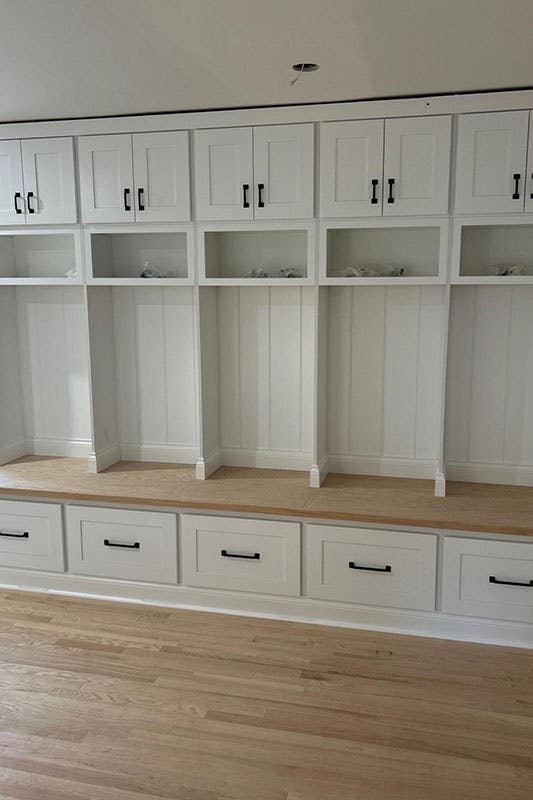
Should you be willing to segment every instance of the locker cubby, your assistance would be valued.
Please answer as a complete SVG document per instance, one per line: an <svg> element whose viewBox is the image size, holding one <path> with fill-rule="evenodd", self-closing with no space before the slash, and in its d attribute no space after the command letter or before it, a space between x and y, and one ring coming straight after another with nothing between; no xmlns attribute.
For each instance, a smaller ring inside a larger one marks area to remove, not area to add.
<svg viewBox="0 0 533 800"><path fill-rule="evenodd" d="M533 216L525 215L502 221L501 217L477 218L456 221L454 231L454 240L452 278L453 283L486 283L490 284L533 283ZM509 274L497 274L504 271Z"/></svg>
<svg viewBox="0 0 533 800"><path fill-rule="evenodd" d="M45 232L39 231L0 231L0 285L34 285L81 284L83 280L81 262L80 231L70 231Z"/></svg>

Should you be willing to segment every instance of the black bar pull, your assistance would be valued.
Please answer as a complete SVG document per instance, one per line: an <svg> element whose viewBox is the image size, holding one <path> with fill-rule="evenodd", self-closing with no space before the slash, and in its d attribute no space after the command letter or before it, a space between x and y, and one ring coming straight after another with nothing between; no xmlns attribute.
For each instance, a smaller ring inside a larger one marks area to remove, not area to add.
<svg viewBox="0 0 533 800"><path fill-rule="evenodd" d="M395 183L395 179L393 178L388 178L389 193L387 201L390 204L395 202L393 194L393 188Z"/></svg>
<svg viewBox="0 0 533 800"><path fill-rule="evenodd" d="M489 576L489 583L502 585L524 587L533 587L533 580L522 582L514 581L510 581L498 579L494 576Z"/></svg>
<svg viewBox="0 0 533 800"><path fill-rule="evenodd" d="M29 532L26 531L21 533L9 532L0 531L0 535L1 537L12 538L25 539L29 539Z"/></svg>
<svg viewBox="0 0 533 800"><path fill-rule="evenodd" d="M136 542L132 544L119 543L113 542L107 539L104 540L104 545L108 547L124 548L129 549L133 549L140 550L140 543Z"/></svg>
<svg viewBox="0 0 533 800"><path fill-rule="evenodd" d="M392 568L390 564L383 567L374 567L359 565L352 561L350 561L349 564L350 569L375 572L390 573L392 572Z"/></svg>
<svg viewBox="0 0 533 800"><path fill-rule="evenodd" d="M249 184L243 184L242 188L243 190L243 208L249 208L249 196L248 198L249 190Z"/></svg>
<svg viewBox="0 0 533 800"><path fill-rule="evenodd" d="M371 204L376 204L378 203L377 192L377 187L379 182L378 179L372 179L371 181L372 189L372 193Z"/></svg>
<svg viewBox="0 0 533 800"><path fill-rule="evenodd" d="M131 204L129 198L130 190L129 188L125 188L123 193L124 199L124 210L127 211L131 211Z"/></svg>
<svg viewBox="0 0 533 800"><path fill-rule="evenodd" d="M533 191L530 195L530 199L533 199ZM533 174L532 172L531 176L532 182L533 180Z"/></svg>
<svg viewBox="0 0 533 800"><path fill-rule="evenodd" d="M144 188L140 187L138 189L138 210L141 211L145 211L144 198Z"/></svg>
<svg viewBox="0 0 533 800"><path fill-rule="evenodd" d="M235 558L253 560L260 560L260 553L248 554L240 554L228 552L226 549L221 549L221 557Z"/></svg>
<svg viewBox="0 0 533 800"><path fill-rule="evenodd" d="M263 183L259 183L258 186L258 205L259 209L264 207L263 193L265 186Z"/></svg>
<svg viewBox="0 0 533 800"><path fill-rule="evenodd" d="M23 213L23 209L19 207L18 202L22 197L21 193L17 191L14 195L14 206L16 214L21 214Z"/></svg>
<svg viewBox="0 0 533 800"><path fill-rule="evenodd" d="M519 189L520 173L517 173L513 174L513 179L515 183L514 190L512 197L512 199L516 199L514 200L520 199Z"/></svg>
<svg viewBox="0 0 533 800"><path fill-rule="evenodd" d="M34 214L35 212L35 208L31 206L30 200L34 198L35 194L31 191L27 193L27 205L28 213L30 214Z"/></svg>

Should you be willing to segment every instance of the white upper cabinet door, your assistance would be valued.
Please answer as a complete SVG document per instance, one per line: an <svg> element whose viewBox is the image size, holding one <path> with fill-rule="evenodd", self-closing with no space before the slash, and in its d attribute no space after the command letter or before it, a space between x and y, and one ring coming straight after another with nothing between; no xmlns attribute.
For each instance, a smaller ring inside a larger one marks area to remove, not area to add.
<svg viewBox="0 0 533 800"><path fill-rule="evenodd" d="M533 212L533 112L530 112L529 129L528 160L527 158L527 173L525 185L525 210L529 212Z"/></svg>
<svg viewBox="0 0 533 800"><path fill-rule="evenodd" d="M459 116L458 133L455 213L479 213L516 212L524 209L526 155L529 114L528 110L496 113L468 114Z"/></svg>
<svg viewBox="0 0 533 800"><path fill-rule="evenodd" d="M448 213L451 134L451 116L387 119L385 123L385 141L383 211L384 215L409 215L444 214Z"/></svg>
<svg viewBox="0 0 533 800"><path fill-rule="evenodd" d="M168 222L189 221L191 217L190 210L189 145L187 130L178 132L158 132L133 134L133 156L135 183L136 220L142 222Z"/></svg>
<svg viewBox="0 0 533 800"><path fill-rule="evenodd" d="M227 129L200 130L195 133L196 210L196 215L199 220L246 220L253 219L253 183L252 128L229 128Z"/></svg>
<svg viewBox="0 0 533 800"><path fill-rule="evenodd" d="M73 141L70 137L22 140L22 156L26 202L26 222L30 224L43 225L76 223L77 219Z"/></svg>
<svg viewBox="0 0 533 800"><path fill-rule="evenodd" d="M21 152L21 144L19 140L5 140L0 142L0 225L25 224L25 207Z"/></svg>
<svg viewBox="0 0 533 800"><path fill-rule="evenodd" d="M324 123L321 127L320 187L320 217L355 217L382 216L382 195L384 124L383 120L370 120Z"/></svg>
<svg viewBox="0 0 533 800"><path fill-rule="evenodd" d="M312 218L314 214L314 124L302 124L263 126L254 128L254 181L255 219L281 219Z"/></svg>
<svg viewBox="0 0 533 800"><path fill-rule="evenodd" d="M135 215L134 208L133 185L132 143L130 134L113 134L109 135L83 136L78 139L81 209L83 222L100 223L133 222Z"/></svg>

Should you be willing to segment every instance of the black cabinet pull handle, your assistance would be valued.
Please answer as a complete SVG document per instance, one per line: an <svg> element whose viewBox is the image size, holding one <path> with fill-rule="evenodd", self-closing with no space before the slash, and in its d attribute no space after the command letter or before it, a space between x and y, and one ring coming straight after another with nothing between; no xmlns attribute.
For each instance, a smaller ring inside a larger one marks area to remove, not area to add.
<svg viewBox="0 0 533 800"><path fill-rule="evenodd" d="M530 195L530 199L533 199L533 191ZM532 172L531 176L532 182L533 180L533 174Z"/></svg>
<svg viewBox="0 0 533 800"><path fill-rule="evenodd" d="M124 191L124 210L127 211L131 211L131 206L129 198L130 190L129 188L125 188Z"/></svg>
<svg viewBox="0 0 533 800"><path fill-rule="evenodd" d="M391 565L387 565L383 567L375 567L365 566L359 565L352 561L349 561L349 567L350 569L366 571L378 572L387 573L391 573L392 569Z"/></svg>
<svg viewBox="0 0 533 800"><path fill-rule="evenodd" d="M395 179L393 178L389 178L388 180L389 192L387 202L390 204L395 202L393 194L393 188L395 184Z"/></svg>
<svg viewBox="0 0 533 800"><path fill-rule="evenodd" d="M35 194L31 191L27 193L27 205L28 213L30 214L34 214L35 212L35 208L31 206L30 200L34 198Z"/></svg>
<svg viewBox="0 0 533 800"><path fill-rule="evenodd" d="M533 587L533 580L522 582L514 581L510 581L498 579L494 576L489 576L489 583L502 585L524 587Z"/></svg>
<svg viewBox="0 0 533 800"><path fill-rule="evenodd" d="M242 188L243 190L243 208L249 208L249 200L248 196L249 190L249 184L243 184Z"/></svg>
<svg viewBox="0 0 533 800"><path fill-rule="evenodd" d="M138 207L139 211L145 211L144 198L144 188L140 187L139 189L138 187Z"/></svg>
<svg viewBox="0 0 533 800"><path fill-rule="evenodd" d="M512 199L516 199L514 200L520 199L519 189L520 173L517 173L513 174L513 179L515 183L514 190L512 197Z"/></svg>
<svg viewBox="0 0 533 800"><path fill-rule="evenodd" d="M14 206L16 214L22 214L23 212L22 208L20 208L18 204L18 200L22 198L22 196L20 192L16 192L14 195Z"/></svg>
<svg viewBox="0 0 533 800"><path fill-rule="evenodd" d="M235 558L253 560L260 560L260 553L248 554L240 554L228 552L226 549L221 549L221 557Z"/></svg>
<svg viewBox="0 0 533 800"><path fill-rule="evenodd" d="M372 193L371 204L376 204L378 203L377 192L377 187L379 182L378 179L372 179L371 181L372 189Z"/></svg>
<svg viewBox="0 0 533 800"><path fill-rule="evenodd" d="M263 193L265 186L263 183L259 183L258 186L258 205L259 209L264 207Z"/></svg>
<svg viewBox="0 0 533 800"><path fill-rule="evenodd" d="M21 533L8 532L0 531L0 535L1 537L12 538L25 539L29 539L29 532L26 531Z"/></svg>
<svg viewBox="0 0 533 800"><path fill-rule="evenodd" d="M119 543L113 542L107 539L104 540L104 545L108 547L112 547L129 549L133 549L140 550L140 543L136 542L132 544Z"/></svg>

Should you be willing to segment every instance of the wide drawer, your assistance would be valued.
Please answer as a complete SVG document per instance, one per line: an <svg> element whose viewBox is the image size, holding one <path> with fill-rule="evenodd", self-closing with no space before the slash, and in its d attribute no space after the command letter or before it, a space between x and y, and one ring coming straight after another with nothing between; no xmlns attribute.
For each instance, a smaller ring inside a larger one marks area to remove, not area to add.
<svg viewBox="0 0 533 800"><path fill-rule="evenodd" d="M293 596L300 594L300 526L296 523L191 515L183 515L181 526L181 558L183 583L193 586Z"/></svg>
<svg viewBox="0 0 533 800"><path fill-rule="evenodd" d="M436 537L432 535L321 525L306 525L305 530L306 568L306 593L309 597L353 603L425 610L434 610L436 586Z"/></svg>
<svg viewBox="0 0 533 800"><path fill-rule="evenodd" d="M533 623L533 543L502 542L456 537L447 537L444 542L443 565L442 611L457 614L529 622Z"/></svg>
<svg viewBox="0 0 533 800"><path fill-rule="evenodd" d="M64 552L62 528L61 509L60 505L11 501L0 501L0 566L51 571L64 571Z"/></svg>
<svg viewBox="0 0 533 800"><path fill-rule="evenodd" d="M74 573L99 577L162 583L177 583L177 519L175 514L72 506L66 508L66 519L69 569Z"/></svg>

